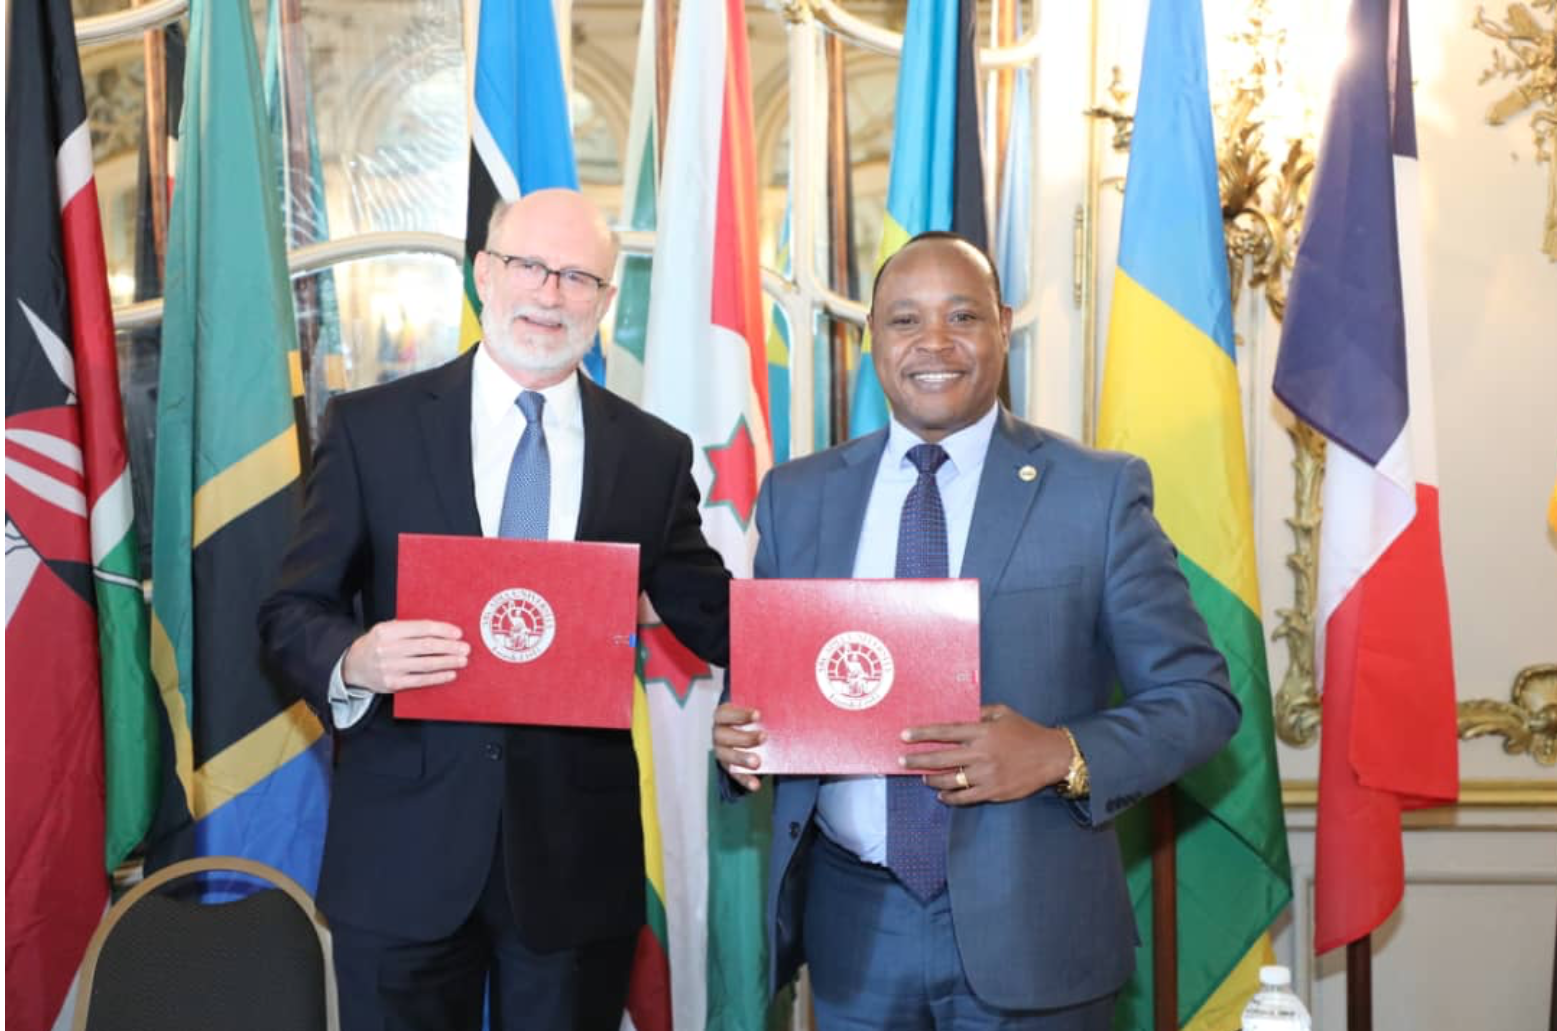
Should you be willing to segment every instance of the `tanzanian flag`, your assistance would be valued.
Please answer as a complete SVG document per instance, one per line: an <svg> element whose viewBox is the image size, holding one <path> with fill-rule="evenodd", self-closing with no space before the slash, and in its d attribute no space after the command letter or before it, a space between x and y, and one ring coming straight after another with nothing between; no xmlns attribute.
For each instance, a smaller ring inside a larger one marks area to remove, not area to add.
<svg viewBox="0 0 1557 1031"><path fill-rule="evenodd" d="M578 183L570 118L551 0L494 0L480 4L471 107L471 137L464 274L465 294L460 346L464 350L480 339L480 302L474 285L474 258L484 246L489 218L498 199L511 201L539 189L561 187L577 189ZM599 340L583 361L585 369L596 382L605 383Z"/></svg>
<svg viewBox="0 0 1557 1031"><path fill-rule="evenodd" d="M249 10L218 0L192 2L178 166L170 219L156 445L151 662L167 717L169 776L154 836L153 866L194 854L240 855L276 866L312 891L316 881L327 807L329 743L317 719L296 694L264 671L255 617L259 601L270 589L299 508L299 453L286 358L297 336L276 195L274 163Z"/></svg>
<svg viewBox="0 0 1557 1031"><path fill-rule="evenodd" d="M932 230L957 231L983 250L988 244L978 112L975 37L976 0L910 0L905 26L894 112L894 131L887 201L877 268L916 234ZM885 426L890 414L872 360L870 338L865 336L849 412L849 437L859 436Z"/></svg>
<svg viewBox="0 0 1557 1031"><path fill-rule="evenodd" d="M1177 783L1179 1022L1199 1028L1237 1028L1243 1004L1256 988L1257 967L1269 950L1267 927L1291 898L1290 869L1280 800L1268 675L1264 648L1216 159L1208 95L1204 37L1199 0L1159 0L1151 5L1127 182L1105 364L1098 443L1145 457L1156 480L1156 515L1180 551L1180 564L1217 647L1225 655L1244 719L1227 748ZM1147 1028L1151 1022L1151 883L1145 807L1121 824L1136 915L1143 939L1135 978L1122 994L1116 1027Z"/></svg>

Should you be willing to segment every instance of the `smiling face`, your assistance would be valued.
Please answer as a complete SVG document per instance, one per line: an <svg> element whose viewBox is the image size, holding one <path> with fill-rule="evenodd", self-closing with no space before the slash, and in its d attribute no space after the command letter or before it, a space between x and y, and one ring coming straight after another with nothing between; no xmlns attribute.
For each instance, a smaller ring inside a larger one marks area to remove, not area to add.
<svg viewBox="0 0 1557 1031"><path fill-rule="evenodd" d="M875 370L897 421L927 442L934 443L980 419L995 403L1008 349L1012 312L1001 304L984 255L965 241L941 238L909 243L880 272L868 322Z"/></svg>
<svg viewBox="0 0 1557 1031"><path fill-rule="evenodd" d="M528 259L559 271L577 269L606 281L613 273L617 247L603 218L591 202L572 190L553 189L533 192L510 205L489 232L486 249L477 255L474 271L477 290L483 306L481 319L484 347L508 374L528 389L543 389L570 376L592 344L595 333L616 289L606 284L592 297L566 297L558 277L550 274L537 288L522 285L517 263L511 268L487 251Z"/></svg>

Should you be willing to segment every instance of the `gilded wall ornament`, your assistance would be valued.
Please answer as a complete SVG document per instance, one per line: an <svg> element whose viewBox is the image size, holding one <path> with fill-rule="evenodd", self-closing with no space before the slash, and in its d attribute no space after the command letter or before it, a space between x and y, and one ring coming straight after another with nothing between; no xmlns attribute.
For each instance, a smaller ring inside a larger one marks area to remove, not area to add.
<svg viewBox="0 0 1557 1031"><path fill-rule="evenodd" d="M1492 80L1512 80L1512 89L1490 105L1485 119L1490 125L1500 126L1528 111L1536 162L1548 165L1547 194L1542 249L1551 261L1557 262L1557 156L1557 0L1533 0L1528 4L1520 3L1508 4L1503 22L1491 21L1480 6L1472 27L1502 44L1492 51L1492 66L1483 71L1478 83L1485 84ZM1554 16L1554 23L1543 25L1533 11L1544 11Z"/></svg>

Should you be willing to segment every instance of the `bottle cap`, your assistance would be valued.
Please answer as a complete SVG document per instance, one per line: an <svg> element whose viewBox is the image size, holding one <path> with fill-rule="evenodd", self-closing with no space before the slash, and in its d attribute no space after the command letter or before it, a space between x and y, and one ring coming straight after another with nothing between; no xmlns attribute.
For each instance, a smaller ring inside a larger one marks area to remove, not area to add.
<svg viewBox="0 0 1557 1031"><path fill-rule="evenodd" d="M1260 967L1259 978L1262 985L1281 986L1291 985L1291 974L1288 968L1282 965L1268 965Z"/></svg>

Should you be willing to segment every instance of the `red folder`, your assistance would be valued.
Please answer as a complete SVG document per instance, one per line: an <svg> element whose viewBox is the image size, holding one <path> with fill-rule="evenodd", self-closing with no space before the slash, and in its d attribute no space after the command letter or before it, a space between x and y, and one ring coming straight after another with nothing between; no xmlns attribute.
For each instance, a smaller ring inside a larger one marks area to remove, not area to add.
<svg viewBox="0 0 1557 1031"><path fill-rule="evenodd" d="M897 758L907 752L945 747L932 744L906 745L899 736L906 727L980 719L978 581L969 580L739 580L732 583L730 691L735 704L759 710L767 741L756 750L762 757L761 773L903 773Z"/></svg>
<svg viewBox="0 0 1557 1031"><path fill-rule="evenodd" d="M394 716L403 718L626 729L630 727L635 656L639 553L637 544L574 543L461 536L401 534L398 542L397 619L435 619L459 626L471 647L468 663L450 684L401 692L394 696Z"/></svg>

